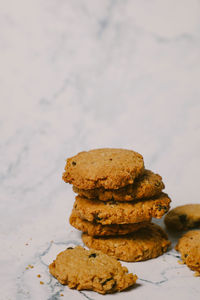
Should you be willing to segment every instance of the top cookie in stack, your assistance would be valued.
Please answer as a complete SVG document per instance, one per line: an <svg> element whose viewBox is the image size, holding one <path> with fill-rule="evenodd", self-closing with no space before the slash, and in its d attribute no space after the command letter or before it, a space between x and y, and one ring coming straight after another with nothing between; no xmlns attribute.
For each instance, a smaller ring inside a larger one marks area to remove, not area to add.
<svg viewBox="0 0 200 300"><path fill-rule="evenodd" d="M67 162L63 176L64 181L72 184L79 189L88 190L100 188L107 189L118 189L125 186L132 184L136 178L144 172L144 164L142 155L136 152L130 150L120 149L105 148L103 149L97 149L86 152L80 152L75 156L71 158L67 159Z"/></svg>
<svg viewBox="0 0 200 300"><path fill-rule="evenodd" d="M83 235L83 240L88 247L96 249L103 250L101 245L107 243L116 243L115 239L100 240L96 241L94 236L115 236L118 242L123 244L127 242L127 238L120 239L119 235L125 235L137 231L137 238L135 235L134 240L142 237L145 229L145 236L149 236L153 234L153 240L147 242L153 244L153 248L157 247L158 237L159 235L160 251L157 255L161 254L169 243L166 238L156 226L150 223L152 217L161 218L169 209L170 199L167 194L163 193L164 186L161 176L145 169L142 155L131 150L105 148L103 149L97 149L86 152L82 152L73 157L68 159L63 176L63 181L73 184L73 189L78 195L75 201L73 210L70 219L70 223L76 228L88 234ZM113 255L121 259L126 260L124 256L117 256L115 252ZM129 255L129 260L133 261L135 258ZM145 240L143 248L147 248ZM140 234L138 230L143 230ZM161 244L164 245L162 249Z"/></svg>

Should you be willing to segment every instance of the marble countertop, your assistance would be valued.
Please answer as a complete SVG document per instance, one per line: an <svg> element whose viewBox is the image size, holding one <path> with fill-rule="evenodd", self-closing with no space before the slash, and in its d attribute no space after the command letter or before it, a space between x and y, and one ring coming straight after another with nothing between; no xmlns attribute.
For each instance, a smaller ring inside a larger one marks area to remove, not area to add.
<svg viewBox="0 0 200 300"><path fill-rule="evenodd" d="M129 299L170 299L194 300L199 299L200 289L200 280L184 265L178 264L179 255L173 248L162 257L139 263L123 263L131 271L137 274L139 278L136 287L126 292L103 296L93 292L84 291L80 292L62 286L48 273L48 265L55 257L58 252L70 245L82 244L79 232L70 226L68 220L73 205L74 195L70 186L62 182L61 178L66 158L80 151L100 147L120 147L133 149L143 154L146 167L162 175L166 188L166 192L172 197L172 207L187 203L199 203L200 133L200 1L172 0L159 1L131 0L54 0L16 1L8 0L0 3L0 64L1 68L0 79L1 106L0 113L0 160L1 164L0 173L1 198L0 203L0 262L1 300L11 300L104 299L120 299L125 296ZM179 236L170 236L174 246ZM157 220L159 224L164 227L162 221Z"/></svg>

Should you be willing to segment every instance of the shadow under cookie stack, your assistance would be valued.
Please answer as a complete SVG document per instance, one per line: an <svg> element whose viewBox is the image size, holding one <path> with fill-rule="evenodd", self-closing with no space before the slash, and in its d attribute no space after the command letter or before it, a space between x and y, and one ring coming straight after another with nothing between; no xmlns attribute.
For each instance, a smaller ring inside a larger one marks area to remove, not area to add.
<svg viewBox="0 0 200 300"><path fill-rule="evenodd" d="M124 261L141 261L156 257L166 252L170 244L166 234L159 226L151 222L151 218L161 218L170 208L170 199L167 194L162 192L165 187L161 177L151 171L144 168L143 156L133 150L105 148L103 149L97 149L86 152L81 152L67 160L63 176L63 180L68 183L73 184L73 190L77 194L72 212L70 218L70 224L83 232L82 239L85 245L89 248L100 250L109 255Z"/></svg>

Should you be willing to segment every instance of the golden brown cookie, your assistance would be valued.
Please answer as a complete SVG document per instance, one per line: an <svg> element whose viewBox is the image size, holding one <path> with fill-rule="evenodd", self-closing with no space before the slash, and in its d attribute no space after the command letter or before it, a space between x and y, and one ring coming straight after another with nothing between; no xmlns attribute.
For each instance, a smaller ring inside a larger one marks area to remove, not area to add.
<svg viewBox="0 0 200 300"><path fill-rule="evenodd" d="M91 222L95 222L100 223L104 225L113 224L117 224L138 223L146 221L150 221L152 217L156 218L160 218L169 210L170 204L170 199L166 193L162 193L155 198L151 199L134 202L121 202L109 201L105 202L97 200L88 199L77 195L74 205L74 209L76 213L80 218L85 219Z"/></svg>
<svg viewBox="0 0 200 300"><path fill-rule="evenodd" d="M140 261L149 259L154 258L162 254L167 251L167 249L171 243L168 239L166 233L162 229L162 228L155 224L149 223L146 227L139 229L139 230L128 235L121 236L99 237L93 237L88 235L84 233L82 235L82 239L86 246L93 249L100 250L105 253L118 259L126 261Z"/></svg>
<svg viewBox="0 0 200 300"><path fill-rule="evenodd" d="M200 277L200 230L192 230L183 235L179 240L177 245L176 245L175 249L181 253L181 257L184 263L192 270L197 272L196 275L198 274Z"/></svg>
<svg viewBox="0 0 200 300"><path fill-rule="evenodd" d="M102 187L106 189L117 189L126 185L134 183L135 178L142 174L144 170L144 164L142 155L138 153L131 150L106 148L102 149L98 149L87 151L81 152L74 156L68 159L65 167L65 171L63 174L63 179L64 181L72 184L81 189L91 189L98 188Z"/></svg>
<svg viewBox="0 0 200 300"><path fill-rule="evenodd" d="M86 189L80 189L73 185L74 192L80 195L90 199L98 199L102 201L107 201L112 199L116 201L131 201L145 198L149 198L154 196L160 194L165 187L162 181L162 177L160 175L156 174L149 170L144 170L144 173L134 181L134 183L130 185L130 184L118 189L110 190L102 188L96 189L84 190Z"/></svg>
<svg viewBox="0 0 200 300"><path fill-rule="evenodd" d="M167 215L165 217L164 221L167 227L172 230L177 230L177 231L190 229L191 228L196 228L200 227L200 204L186 204L188 205L179 206L169 211Z"/></svg>
<svg viewBox="0 0 200 300"><path fill-rule="evenodd" d="M49 270L52 275L57 278L60 283L69 286L69 288L74 288L78 290L92 290L102 294L111 293L118 291L121 291L135 284L137 277L131 273L127 274L129 270L125 267L122 267L120 262L115 259L108 256L99 251L91 250L88 251L80 246L73 248L69 248L62 252L58 254L56 259L49 266Z"/></svg>
<svg viewBox="0 0 200 300"><path fill-rule="evenodd" d="M130 224L119 224L103 225L99 223L93 223L86 220L81 219L76 213L74 209L72 212L69 220L71 225L77 229L88 234L92 236L98 236L119 235L123 235L136 231L141 228L146 226L149 222L145 222Z"/></svg>

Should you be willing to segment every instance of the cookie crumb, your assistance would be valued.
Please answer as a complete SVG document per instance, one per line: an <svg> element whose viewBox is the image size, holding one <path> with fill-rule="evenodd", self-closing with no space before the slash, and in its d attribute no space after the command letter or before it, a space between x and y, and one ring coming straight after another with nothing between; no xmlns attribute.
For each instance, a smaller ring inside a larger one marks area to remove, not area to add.
<svg viewBox="0 0 200 300"><path fill-rule="evenodd" d="M39 274L36 276L39 278L42 276Z"/></svg>
<svg viewBox="0 0 200 300"><path fill-rule="evenodd" d="M29 264L28 266L31 270L32 268L33 270L34 266Z"/></svg>
<svg viewBox="0 0 200 300"><path fill-rule="evenodd" d="M178 263L181 265L185 264L184 263L183 261L179 260L178 259Z"/></svg>
<svg viewBox="0 0 200 300"><path fill-rule="evenodd" d="M60 296L64 296L65 295L61 293Z"/></svg>
<svg viewBox="0 0 200 300"><path fill-rule="evenodd" d="M194 274L194 277L200 277L200 272L196 271Z"/></svg>
<svg viewBox="0 0 200 300"><path fill-rule="evenodd" d="M31 269L35 268L34 267L34 266L29 264L26 268L26 270Z"/></svg>
<svg viewBox="0 0 200 300"><path fill-rule="evenodd" d="M45 283L42 281L40 281L40 284L43 285Z"/></svg>

